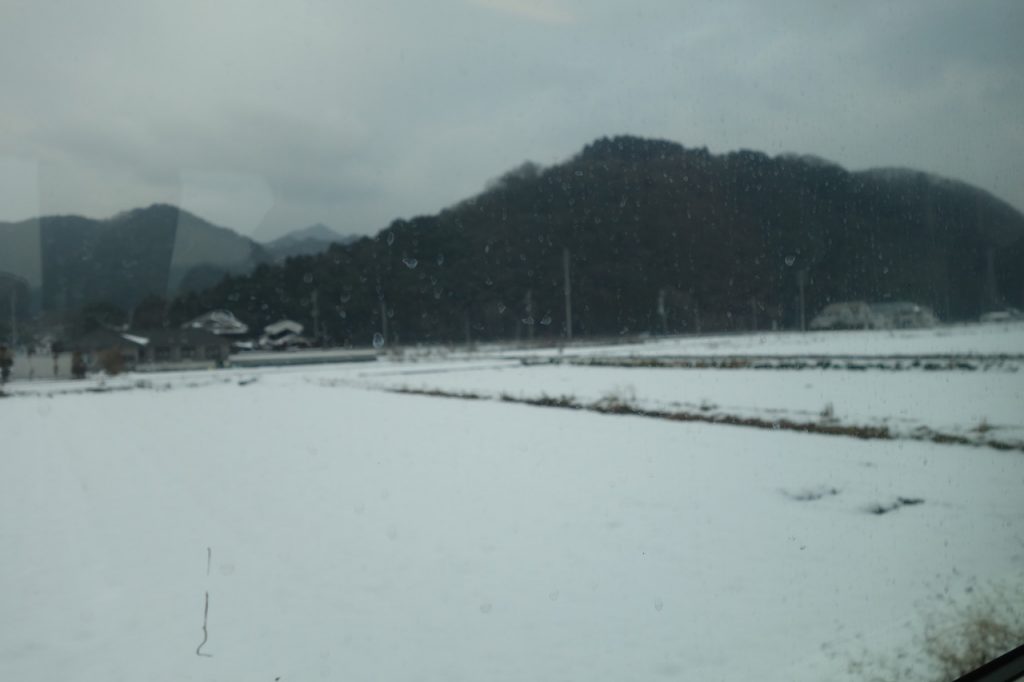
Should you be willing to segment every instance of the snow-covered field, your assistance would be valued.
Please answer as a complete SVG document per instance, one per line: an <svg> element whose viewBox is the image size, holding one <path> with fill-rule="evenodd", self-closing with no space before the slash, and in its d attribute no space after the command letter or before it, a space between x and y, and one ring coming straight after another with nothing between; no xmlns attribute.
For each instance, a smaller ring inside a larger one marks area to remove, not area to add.
<svg viewBox="0 0 1024 682"><path fill-rule="evenodd" d="M924 329L824 332L769 332L758 334L654 338L642 343L607 346L595 352L607 355L667 355L799 354L872 355L897 354L1020 354L1024 353L1024 322L998 324L970 324ZM581 352L592 355L596 350L583 345Z"/></svg>
<svg viewBox="0 0 1024 682"><path fill-rule="evenodd" d="M928 618L951 619L952 602L965 604L989 582L1019 585L1024 574L1024 452L901 439L866 441L851 438L536 407L492 400L460 400L388 392L401 387L500 395L570 395L594 401L613 393L642 405L819 418L824 405L832 402L836 419L854 423L887 419L909 433L917 426L968 433L983 420L1006 438L1020 438L1024 424L1024 372L882 372L637 369L522 365L501 348L468 355L421 353L371 364L125 376L102 381L13 383L0 403L0 611L0 680L380 680L865 679L850 664L883 665L902 649L914 662ZM1024 337L1019 326L888 335L878 333L673 340L626 347L571 348L575 354L693 354L727 340L733 353L1021 353Z"/></svg>

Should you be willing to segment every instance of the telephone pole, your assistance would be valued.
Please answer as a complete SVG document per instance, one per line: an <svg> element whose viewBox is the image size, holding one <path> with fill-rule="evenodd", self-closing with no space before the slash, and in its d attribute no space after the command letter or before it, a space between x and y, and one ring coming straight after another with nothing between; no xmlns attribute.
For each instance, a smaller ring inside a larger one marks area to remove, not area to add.
<svg viewBox="0 0 1024 682"><path fill-rule="evenodd" d="M532 289L527 291L525 299L526 318L525 322L527 326L528 340L532 342L534 335L535 320L534 320L532 312Z"/></svg>
<svg viewBox="0 0 1024 682"><path fill-rule="evenodd" d="M665 289L659 289L657 301L657 313L660 319L662 335L667 335L667 314L665 304Z"/></svg>
<svg viewBox="0 0 1024 682"><path fill-rule="evenodd" d="M17 300L17 288L15 284L11 290L10 302L11 322L11 347L10 351L13 355L17 342L17 320L16 316Z"/></svg>
<svg viewBox="0 0 1024 682"><path fill-rule="evenodd" d="M805 287L807 272L806 270L799 270L797 273L797 280L799 291L799 309L800 329L802 332L806 331L805 302Z"/></svg>
<svg viewBox="0 0 1024 682"><path fill-rule="evenodd" d="M320 337L319 324L318 290L314 289L311 295L312 316L313 322L313 329L314 345L318 345Z"/></svg>
<svg viewBox="0 0 1024 682"><path fill-rule="evenodd" d="M565 305L566 327L566 335L568 340L571 340L573 336L572 319L571 292L570 263L570 253L567 247L563 249L563 265L564 285Z"/></svg>

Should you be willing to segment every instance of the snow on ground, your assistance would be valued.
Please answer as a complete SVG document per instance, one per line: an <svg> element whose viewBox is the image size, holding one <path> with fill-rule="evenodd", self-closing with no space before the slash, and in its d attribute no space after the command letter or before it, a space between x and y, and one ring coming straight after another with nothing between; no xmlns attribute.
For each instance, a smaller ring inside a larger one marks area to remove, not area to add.
<svg viewBox="0 0 1024 682"><path fill-rule="evenodd" d="M505 344L491 344L480 347L485 353L524 356L574 355L631 356L809 355L968 354L1024 354L1024 321L995 324L970 324L950 325L927 329L811 332L803 333L794 331L675 337L658 337L637 341L609 339L607 343L597 346L589 342L574 343L561 348L537 348L528 350ZM414 358L419 354L414 349L407 351L407 357Z"/></svg>
<svg viewBox="0 0 1024 682"><path fill-rule="evenodd" d="M544 390L591 396L620 384L651 401L734 400L740 407L820 410L824 397L855 415L907 410L908 418L921 419L923 402L944 423L963 411L1013 423L1013 374L690 371L520 366L486 357L476 361L238 370L135 376L85 382L15 383L0 402L0 610L9 615L0 629L0 679L136 680L363 679L385 680L862 679L848 673L851 662L872 665L901 650L916 652L923 621L991 581L1013 583L1024 573L1024 454L906 441L875 441L381 392L374 385L476 381L489 390ZM872 412L870 378L887 404ZM208 640L197 656L208 593ZM879 515L901 499L922 501Z"/></svg>
<svg viewBox="0 0 1024 682"><path fill-rule="evenodd" d="M887 372L859 372L836 370L775 371L771 370L703 370L663 368L625 368L563 365L475 364L450 363L426 366L414 365L407 370L375 366L357 375L366 385L480 394L495 398L505 394L518 398L570 396L585 404L612 397L642 408L806 421L820 421L823 411L830 409L838 424L887 426L895 433L909 434L922 426L939 432L971 435L981 426L986 436L1024 444L1024 374L1017 372Z"/></svg>
<svg viewBox="0 0 1024 682"><path fill-rule="evenodd" d="M652 341L643 345L641 354L675 354L714 355L771 353L776 354L825 354L848 355L974 353L995 354L1024 354L1024 322L1000 324L943 326L929 329L817 332L804 333L790 332L685 338Z"/></svg>

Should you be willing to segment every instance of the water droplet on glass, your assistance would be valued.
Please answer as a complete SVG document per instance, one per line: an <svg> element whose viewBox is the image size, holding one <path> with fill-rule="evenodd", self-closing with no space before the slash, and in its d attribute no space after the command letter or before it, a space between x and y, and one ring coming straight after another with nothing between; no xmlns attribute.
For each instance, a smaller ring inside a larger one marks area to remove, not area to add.
<svg viewBox="0 0 1024 682"><path fill-rule="evenodd" d="M347 292L341 294L340 299L341 302L344 303L348 302L351 298L351 295Z"/></svg>
<svg viewBox="0 0 1024 682"><path fill-rule="evenodd" d="M535 321L533 317L532 316L528 316L523 318L522 318L521 322L524 324L529 325L533 325Z"/></svg>
<svg viewBox="0 0 1024 682"><path fill-rule="evenodd" d="M380 333L375 333L373 337L372 343L374 348L379 349L384 346L384 336Z"/></svg>
<svg viewBox="0 0 1024 682"><path fill-rule="evenodd" d="M393 244L395 237L394 238L394 233L390 232L387 235L386 241L388 246L390 246Z"/></svg>
<svg viewBox="0 0 1024 682"><path fill-rule="evenodd" d="M489 254L491 248L489 243L486 246L485 244L484 250L485 254Z"/></svg>
<svg viewBox="0 0 1024 682"><path fill-rule="evenodd" d="M410 269L414 269L418 266L418 261L416 258L406 257L401 261Z"/></svg>
<svg viewBox="0 0 1024 682"><path fill-rule="evenodd" d="M339 317L342 319L346 319L347 317L347 313L344 309L340 309L338 312Z"/></svg>
<svg viewBox="0 0 1024 682"><path fill-rule="evenodd" d="M437 257L436 261L438 266L440 266L444 264L444 257L443 253L441 253L437 255Z"/></svg>
<svg viewBox="0 0 1024 682"><path fill-rule="evenodd" d="M555 590L551 592L550 592L548 596L551 601L557 601L559 598L560 594L559 590Z"/></svg>
<svg viewBox="0 0 1024 682"><path fill-rule="evenodd" d="M785 263L787 266L791 266L795 263L796 257L793 255L787 255L785 258Z"/></svg>
<svg viewBox="0 0 1024 682"><path fill-rule="evenodd" d="M497 307L498 311L500 314L504 313L507 308L503 303L499 303Z"/></svg>
<svg viewBox="0 0 1024 682"><path fill-rule="evenodd" d="M387 316L389 319L394 317L394 309L390 307L387 311Z"/></svg>
<svg viewBox="0 0 1024 682"><path fill-rule="evenodd" d="M303 278L303 281L308 284L313 282L313 274L311 273L306 273Z"/></svg>
<svg viewBox="0 0 1024 682"><path fill-rule="evenodd" d="M479 608L480 612L484 614L489 614L492 610L492 604L488 603L482 603Z"/></svg>
<svg viewBox="0 0 1024 682"><path fill-rule="evenodd" d="M663 601L661 599L657 599L654 603L654 607L656 611L661 612L664 606L664 605Z"/></svg>
<svg viewBox="0 0 1024 682"><path fill-rule="evenodd" d="M546 326L550 325L552 323L552 319L550 315L546 315L540 320L540 324Z"/></svg>

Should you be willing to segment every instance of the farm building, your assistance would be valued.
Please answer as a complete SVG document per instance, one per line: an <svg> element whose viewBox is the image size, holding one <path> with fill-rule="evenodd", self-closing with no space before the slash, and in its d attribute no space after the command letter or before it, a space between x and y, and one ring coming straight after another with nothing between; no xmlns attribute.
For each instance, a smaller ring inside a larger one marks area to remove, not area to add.
<svg viewBox="0 0 1024 682"><path fill-rule="evenodd" d="M241 337L248 333L249 329L248 325L241 321L229 310L219 309L210 311L183 324L181 329L201 329L220 336Z"/></svg>
<svg viewBox="0 0 1024 682"><path fill-rule="evenodd" d="M292 320L284 319L266 326L258 344L261 348L278 350L290 348L310 347L312 345L308 339L302 335L304 328L302 324Z"/></svg>
<svg viewBox="0 0 1024 682"><path fill-rule="evenodd" d="M218 366L226 360L231 350L230 340L201 329L166 329L127 331L123 332L109 329L98 329L86 335L73 345L74 349L82 353L87 365L92 369L102 369L104 364L120 362L119 367L124 369L151 370ZM112 359L110 353L118 353Z"/></svg>
<svg viewBox="0 0 1024 682"><path fill-rule="evenodd" d="M809 328L817 330L854 329L893 329L933 327L938 323L938 319L928 307L911 302L900 301L893 302L868 303L861 301L829 303L811 322Z"/></svg>
<svg viewBox="0 0 1024 682"><path fill-rule="evenodd" d="M869 329L874 327L874 315L871 307L866 302L856 301L852 302L841 302L829 304L810 322L810 329Z"/></svg>

